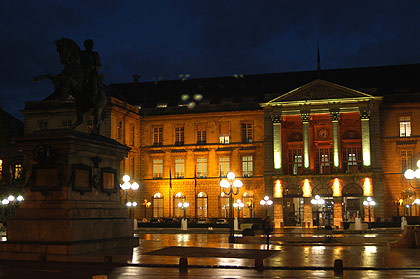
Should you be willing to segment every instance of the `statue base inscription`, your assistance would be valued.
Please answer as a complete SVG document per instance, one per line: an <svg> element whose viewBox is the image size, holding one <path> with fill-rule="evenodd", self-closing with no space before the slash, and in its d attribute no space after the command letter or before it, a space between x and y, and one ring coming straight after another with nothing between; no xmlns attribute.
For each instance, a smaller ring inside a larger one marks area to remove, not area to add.
<svg viewBox="0 0 420 279"><path fill-rule="evenodd" d="M0 252L5 253L27 253L47 255L75 255L101 250L125 247L133 247L138 245L138 239L133 237L133 221L127 217L127 209L121 202L119 189L120 161L127 156L129 148L111 139L98 135L91 135L68 129L57 129L37 132L18 139L17 143L23 151L27 158L27 185L25 189L25 200L16 211L15 219L10 221L7 225L7 241L0 244Z"/></svg>

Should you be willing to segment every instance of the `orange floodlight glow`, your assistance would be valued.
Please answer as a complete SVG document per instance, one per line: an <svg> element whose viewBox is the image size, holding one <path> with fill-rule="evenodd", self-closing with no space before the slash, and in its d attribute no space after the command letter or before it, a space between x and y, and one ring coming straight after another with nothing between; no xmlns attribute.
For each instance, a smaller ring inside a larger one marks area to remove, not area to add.
<svg viewBox="0 0 420 279"><path fill-rule="evenodd" d="M278 180L276 180L274 188L274 198L282 198L282 187L281 182L278 178Z"/></svg>
<svg viewBox="0 0 420 279"><path fill-rule="evenodd" d="M302 191L303 193L303 197L311 197L312 195L311 187L308 179L305 179L304 182Z"/></svg>
<svg viewBox="0 0 420 279"><path fill-rule="evenodd" d="M338 197L341 196L340 189L340 183L338 179L339 178L335 178L333 184L333 195L334 197Z"/></svg>
<svg viewBox="0 0 420 279"><path fill-rule="evenodd" d="M372 196L373 194L373 192L371 180L370 178L366 177L364 180L363 188L364 196Z"/></svg>

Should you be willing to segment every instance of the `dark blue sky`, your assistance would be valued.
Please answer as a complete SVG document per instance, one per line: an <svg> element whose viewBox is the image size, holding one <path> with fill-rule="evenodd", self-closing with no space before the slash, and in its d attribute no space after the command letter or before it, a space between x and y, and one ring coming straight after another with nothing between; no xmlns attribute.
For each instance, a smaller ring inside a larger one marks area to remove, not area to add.
<svg viewBox="0 0 420 279"><path fill-rule="evenodd" d="M39 100L53 92L51 81L45 80L38 84L31 83L33 77L47 73L58 74L62 68L53 42L62 37L71 38L81 46L86 38L93 39L102 61L105 84L132 81L132 74L141 74L141 81L179 79L181 74L189 74L190 78L307 70L316 69L316 50L319 43L321 54L321 63L323 69L385 65L420 63L420 1L415 0L377 1L300 1L194 0L141 1L75 0L45 0L39 1L1 0L0 5L0 102L5 110L22 120L19 110L24 108L24 101Z"/></svg>

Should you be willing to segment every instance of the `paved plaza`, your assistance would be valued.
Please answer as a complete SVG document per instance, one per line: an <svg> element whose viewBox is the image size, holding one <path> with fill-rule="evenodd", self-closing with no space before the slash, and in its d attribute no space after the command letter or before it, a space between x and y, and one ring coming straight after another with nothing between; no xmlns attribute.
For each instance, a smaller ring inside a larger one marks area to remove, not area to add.
<svg viewBox="0 0 420 279"><path fill-rule="evenodd" d="M398 235L383 233L358 234L342 235L337 237L358 239L359 244L354 243L350 245L339 243L294 243L290 244L278 242L270 246L270 250L277 251L272 256L264 259L264 271L260 272L254 269L254 261L250 259L193 257L188 259L189 268L187 273L180 273L178 269L179 257L174 256L144 255L145 253L171 246L243 249L267 249L265 244L248 243L228 244L228 235L224 233L178 233L168 234L153 232L139 233L139 246L130 251L117 250L87 255L82 255L65 258L47 256L47 262L41 263L30 261L21 262L3 260L0 264L0 278L16 279L25 278L58 278L62 279L71 278L90 278L94 275L107 275L109 279L132 278L290 278L335 278L333 267L335 258L343 260L344 271L341 277L346 278L388 278L396 276L403 278L420 278L420 249L391 249L379 239L397 239ZM277 231L274 237L281 239L282 236L290 238L300 234L302 238L321 238L325 236L321 232L299 231ZM254 242L263 236L258 235L251 238ZM367 245L359 241L364 237ZM372 237L378 242L371 242Z"/></svg>

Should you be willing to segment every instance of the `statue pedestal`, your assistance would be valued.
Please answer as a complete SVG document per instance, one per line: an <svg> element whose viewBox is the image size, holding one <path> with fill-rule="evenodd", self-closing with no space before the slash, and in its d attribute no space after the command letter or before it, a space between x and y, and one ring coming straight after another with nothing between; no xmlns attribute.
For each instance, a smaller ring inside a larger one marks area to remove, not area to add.
<svg viewBox="0 0 420 279"><path fill-rule="evenodd" d="M7 223L7 241L0 243L0 252L5 253L27 253L47 255L73 255L108 249L138 246L138 239L133 237L133 220L128 218L126 207L121 202L119 187L120 167L120 161L127 156L129 148L111 139L98 135L91 135L68 129L58 129L37 132L16 140L17 144L23 151L26 156L26 172L27 184L24 195L25 199L17 210L14 219Z"/></svg>

